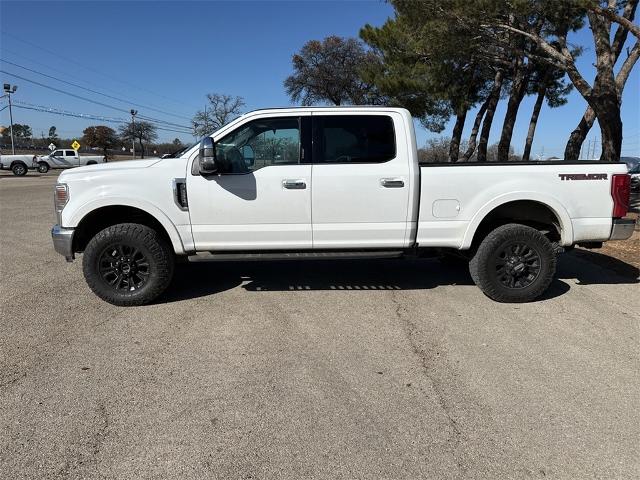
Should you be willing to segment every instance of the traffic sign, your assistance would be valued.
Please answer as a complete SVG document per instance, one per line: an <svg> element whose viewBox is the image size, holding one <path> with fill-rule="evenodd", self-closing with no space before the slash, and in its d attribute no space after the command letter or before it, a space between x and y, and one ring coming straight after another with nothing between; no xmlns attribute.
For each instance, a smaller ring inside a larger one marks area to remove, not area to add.
<svg viewBox="0 0 640 480"><path fill-rule="evenodd" d="M50 143L48 146L49 150L52 151L56 149L57 148L55 144L54 143Z"/></svg>
<svg viewBox="0 0 640 480"><path fill-rule="evenodd" d="M77 151L80 147L81 146L77 140L74 140L74 141L71 145L72 148Z"/></svg>

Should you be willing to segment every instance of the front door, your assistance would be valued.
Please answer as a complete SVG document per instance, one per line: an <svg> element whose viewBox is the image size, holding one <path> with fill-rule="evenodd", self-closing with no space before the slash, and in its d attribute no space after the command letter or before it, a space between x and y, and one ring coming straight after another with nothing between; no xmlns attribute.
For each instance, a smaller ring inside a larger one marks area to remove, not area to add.
<svg viewBox="0 0 640 480"><path fill-rule="evenodd" d="M406 246L408 222L410 175L409 150L406 142L396 142L396 138L401 139L408 137L400 114L357 114L317 113L313 112L313 181L312 199L314 248L401 248Z"/></svg>
<svg viewBox="0 0 640 480"><path fill-rule="evenodd" d="M216 141L216 162L219 170L217 174L203 176L193 169L187 180L187 188L189 199L189 209L196 251L236 250L312 249L311 212L311 165L301 163L304 150L301 139L309 117L303 122L304 117L278 116L247 121Z"/></svg>

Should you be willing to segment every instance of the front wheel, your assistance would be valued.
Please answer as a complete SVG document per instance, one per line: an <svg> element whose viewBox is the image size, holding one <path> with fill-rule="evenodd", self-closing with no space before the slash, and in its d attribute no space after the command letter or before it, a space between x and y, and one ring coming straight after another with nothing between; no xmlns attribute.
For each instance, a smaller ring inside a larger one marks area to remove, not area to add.
<svg viewBox="0 0 640 480"><path fill-rule="evenodd" d="M109 303L120 306L131 306L148 304L157 298L169 285L173 275L175 259L172 249L160 234L149 227L132 223L125 223L111 226L101 231L89 241L83 255L83 272L88 285L95 294Z"/></svg>
<svg viewBox="0 0 640 480"><path fill-rule="evenodd" d="M38 164L37 171L42 174L46 174L49 170L49 165L45 162L39 162Z"/></svg>
<svg viewBox="0 0 640 480"><path fill-rule="evenodd" d="M490 298L499 302L515 303L532 301L544 293L552 282L556 267L556 256L550 240L536 229L521 224L507 224L494 229L482 242L469 264L470 273L477 286Z"/></svg>

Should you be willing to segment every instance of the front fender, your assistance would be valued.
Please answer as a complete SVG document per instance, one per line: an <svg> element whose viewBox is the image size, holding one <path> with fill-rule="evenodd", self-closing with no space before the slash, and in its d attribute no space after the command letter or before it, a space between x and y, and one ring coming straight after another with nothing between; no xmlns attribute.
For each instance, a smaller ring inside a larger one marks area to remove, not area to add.
<svg viewBox="0 0 640 480"><path fill-rule="evenodd" d="M86 215L99 208L113 206L127 206L137 208L144 211L154 217L163 227L166 231L171 241L174 250L176 254L185 254L185 249L181 238L175 226L163 211L158 208L151 203L141 199L134 199L126 197L110 196L106 196L89 201L74 209L73 211L66 215L63 209L63 226L73 228L78 226L81 221Z"/></svg>
<svg viewBox="0 0 640 480"><path fill-rule="evenodd" d="M534 201L546 206L552 210L560 223L561 245L566 246L573 244L573 227L570 216L560 201L553 196L537 192L520 191L504 194L494 198L485 204L474 216L468 225L464 236L461 249L466 249L470 248L475 234L482 221L496 208L507 203L515 201Z"/></svg>

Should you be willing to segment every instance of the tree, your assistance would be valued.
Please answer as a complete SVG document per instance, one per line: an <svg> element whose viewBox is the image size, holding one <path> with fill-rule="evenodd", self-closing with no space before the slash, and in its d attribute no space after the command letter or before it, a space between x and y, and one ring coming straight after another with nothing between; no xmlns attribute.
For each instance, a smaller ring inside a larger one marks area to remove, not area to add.
<svg viewBox="0 0 640 480"><path fill-rule="evenodd" d="M136 121L135 123L129 122L119 127L119 135L122 140L127 142L138 141L141 149L141 158L144 158L145 152L145 142L148 143L155 141L157 138L157 133L155 125L145 121Z"/></svg>
<svg viewBox="0 0 640 480"><path fill-rule="evenodd" d="M536 66L536 69L532 76L530 87L530 93L535 94L536 99L530 119L529 126L522 158L523 161L529 161L533 141L541 108L545 99L549 108L556 108L567 103L567 96L573 88L574 85L565 83L565 73L562 71L552 66L541 63Z"/></svg>
<svg viewBox="0 0 640 480"><path fill-rule="evenodd" d="M378 28L367 25L360 31L360 35L374 51L380 60L363 71L364 78L374 83L380 94L384 96L389 104L405 107L429 130L439 133L444 127L444 123L452 114L456 119L450 143L448 160L452 162L458 161L462 133L468 112L484 93L485 72L461 40L455 48L450 39L456 33L443 31L446 26L433 15L433 2L417 2L409 4L394 2L396 18L388 20L383 26Z"/></svg>
<svg viewBox="0 0 640 480"><path fill-rule="evenodd" d="M506 31L517 34L535 43L540 53L537 58L567 73L569 79L591 108L597 118L602 137L602 148L601 161L618 161L621 153L622 135L622 124L620 109L623 88L633 67L640 56L640 27L624 16L631 10L635 11L638 0L627 0L623 2L594 0L567 0L560 2L549 0L539 0L535 2L521 2L517 4L518 21L509 24L503 15L488 11L481 25L487 32ZM575 57L569 48L567 39L568 33L581 27L585 15L592 33L596 62L596 75L591 85L576 64ZM614 70L616 56L618 35L611 36L611 26L613 22L632 33L638 39L616 74ZM540 31L535 31L525 20L533 15L543 15L545 21L544 28ZM620 7L624 12L620 16Z"/></svg>
<svg viewBox="0 0 640 480"><path fill-rule="evenodd" d="M179 148L183 146L182 142L179 138L175 138L172 143L176 148Z"/></svg>
<svg viewBox="0 0 640 480"><path fill-rule="evenodd" d="M51 126L49 129L48 136L48 140L51 142L53 142L57 140L58 139L57 130L55 126Z"/></svg>
<svg viewBox="0 0 640 480"><path fill-rule="evenodd" d="M17 145L22 145L26 141L32 138L32 131L30 126L26 124L13 123L13 132L14 140ZM11 136L11 127L10 127L3 130L2 134L4 141L8 141Z"/></svg>
<svg viewBox="0 0 640 480"><path fill-rule="evenodd" d="M365 50L361 42L356 39L330 36L321 41L313 40L306 42L299 53L294 54L292 58L293 72L284 82L285 90L293 102L299 102L303 105L312 105L320 103L327 103L335 105L348 104L356 105L373 104L379 104L382 100L373 85L363 80L361 73L368 63L376 61L375 55Z"/></svg>
<svg viewBox="0 0 640 480"><path fill-rule="evenodd" d="M418 149L418 157L420 163L444 163L449 161L449 151L451 140L452 139L445 137L428 139L424 147Z"/></svg>
<svg viewBox="0 0 640 480"><path fill-rule="evenodd" d="M212 93L207 95L208 104L205 109L196 113L192 120L192 125L194 133L197 137L203 137L220 128L241 115L245 103L242 97L216 93Z"/></svg>
<svg viewBox="0 0 640 480"><path fill-rule="evenodd" d="M565 148L564 160L577 160L584 142L588 133L594 124L596 116L593 108L589 105L586 109L577 126L572 132ZM628 36L629 29L624 27L622 24L618 24L611 47L612 63L616 65ZM638 1L627 1L623 9L622 18L627 20L633 22L638 4ZM621 95L627 80L631 68L628 68L625 72L622 68L616 76L616 83Z"/></svg>
<svg viewBox="0 0 640 480"><path fill-rule="evenodd" d="M97 147L102 149L105 156L107 156L107 150L116 146L118 142L118 138L116 132L110 127L100 125L98 126L91 126L84 129L82 142L91 147Z"/></svg>

